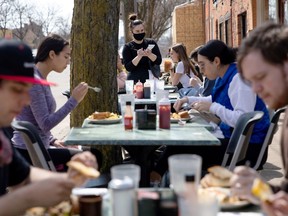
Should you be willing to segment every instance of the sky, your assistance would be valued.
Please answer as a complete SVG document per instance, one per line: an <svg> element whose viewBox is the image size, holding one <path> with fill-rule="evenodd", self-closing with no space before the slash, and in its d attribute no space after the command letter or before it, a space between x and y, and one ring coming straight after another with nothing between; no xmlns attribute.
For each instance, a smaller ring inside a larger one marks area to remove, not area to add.
<svg viewBox="0 0 288 216"><path fill-rule="evenodd" d="M72 19L73 10L74 4L74 0L20 0L21 2L26 3L31 3L31 5L34 5L37 9L42 10L40 9L44 10L49 7L52 7L58 10L62 15L60 16L65 17Z"/></svg>
<svg viewBox="0 0 288 216"><path fill-rule="evenodd" d="M61 16L69 19L72 20L73 10L74 4L74 0L20 0L21 2L28 3L28 2L35 6L38 10L38 8L44 10L48 8L49 7L53 7L59 10L59 13L61 13ZM124 23L120 22L119 28L119 37L124 36L123 24Z"/></svg>

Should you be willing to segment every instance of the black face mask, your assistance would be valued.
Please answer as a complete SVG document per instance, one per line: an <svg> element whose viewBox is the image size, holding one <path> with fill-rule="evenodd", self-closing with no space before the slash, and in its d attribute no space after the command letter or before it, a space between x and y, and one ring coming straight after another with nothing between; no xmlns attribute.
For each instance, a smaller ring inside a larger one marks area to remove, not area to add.
<svg viewBox="0 0 288 216"><path fill-rule="evenodd" d="M136 34L133 33L133 38L134 36L135 40L139 41L143 40L145 36L145 31L144 33Z"/></svg>

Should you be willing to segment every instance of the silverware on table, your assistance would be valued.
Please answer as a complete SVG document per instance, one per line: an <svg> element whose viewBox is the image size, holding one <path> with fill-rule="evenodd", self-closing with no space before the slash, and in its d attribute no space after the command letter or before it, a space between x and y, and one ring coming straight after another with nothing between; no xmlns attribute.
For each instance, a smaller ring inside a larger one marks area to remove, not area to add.
<svg viewBox="0 0 288 216"><path fill-rule="evenodd" d="M94 87L88 86L88 88L94 90L96 92L100 92L101 90L102 89L98 87Z"/></svg>

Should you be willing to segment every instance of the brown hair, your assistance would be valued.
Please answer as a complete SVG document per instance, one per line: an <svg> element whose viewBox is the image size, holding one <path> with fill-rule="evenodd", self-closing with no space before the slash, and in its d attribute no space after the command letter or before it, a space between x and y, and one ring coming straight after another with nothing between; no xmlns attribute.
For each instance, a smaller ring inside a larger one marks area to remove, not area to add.
<svg viewBox="0 0 288 216"><path fill-rule="evenodd" d="M195 68L192 64L188 57L185 45L181 43L179 43L172 46L171 49L175 51L178 55L179 60L182 61L182 62L184 66L184 73L190 75L190 70L192 70L193 74L197 76L198 76L198 73Z"/></svg>
<svg viewBox="0 0 288 216"><path fill-rule="evenodd" d="M144 22L142 20L138 19L137 18L137 14L130 14L128 19L130 20L129 27L130 31L131 31L133 30L135 26L142 24L144 25Z"/></svg>
<svg viewBox="0 0 288 216"><path fill-rule="evenodd" d="M272 22L268 22L258 27L250 33L248 37L244 40L239 48L237 58L238 66L238 70L241 75L242 73L242 69L241 65L244 58L250 53L254 51L260 51L261 55L263 56L264 60L274 65L282 65L288 58L288 29L286 25L279 24Z"/></svg>

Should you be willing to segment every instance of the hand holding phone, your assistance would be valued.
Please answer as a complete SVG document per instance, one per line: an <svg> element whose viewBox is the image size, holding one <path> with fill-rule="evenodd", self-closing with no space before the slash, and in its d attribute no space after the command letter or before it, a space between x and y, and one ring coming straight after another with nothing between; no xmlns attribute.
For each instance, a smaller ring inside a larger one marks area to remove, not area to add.
<svg viewBox="0 0 288 216"><path fill-rule="evenodd" d="M152 50L154 48L155 44L149 44L147 48L147 49Z"/></svg>

